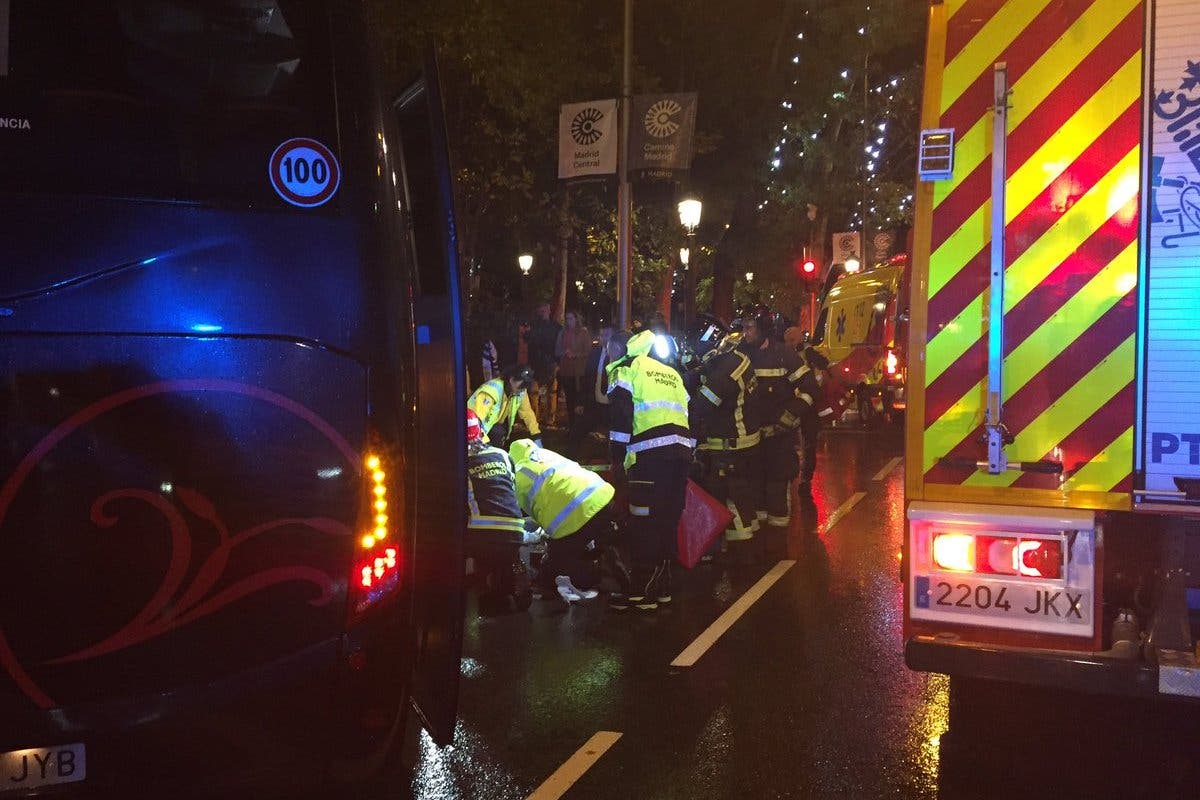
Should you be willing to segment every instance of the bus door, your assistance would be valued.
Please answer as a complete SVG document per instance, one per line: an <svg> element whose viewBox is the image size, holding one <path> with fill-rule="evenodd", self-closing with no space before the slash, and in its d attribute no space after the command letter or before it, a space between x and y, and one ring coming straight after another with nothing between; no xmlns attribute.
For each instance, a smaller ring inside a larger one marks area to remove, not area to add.
<svg viewBox="0 0 1200 800"><path fill-rule="evenodd" d="M417 265L414 311L416 347L417 414L416 425L416 527L413 539L413 614L416 657L412 688L412 704L435 742L448 745L453 738L457 709L463 624L464 538L466 523L465 409L466 405L462 288L454 214L452 179L436 65L431 58L425 78L402 93L393 105L394 118L400 134L407 228Z"/></svg>

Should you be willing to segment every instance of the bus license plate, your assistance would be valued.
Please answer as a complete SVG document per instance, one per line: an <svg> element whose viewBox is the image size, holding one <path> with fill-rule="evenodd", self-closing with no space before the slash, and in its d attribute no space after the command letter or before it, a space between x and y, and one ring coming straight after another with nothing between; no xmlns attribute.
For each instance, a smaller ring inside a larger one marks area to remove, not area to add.
<svg viewBox="0 0 1200 800"><path fill-rule="evenodd" d="M914 580L914 605L919 609L942 613L1003 618L1019 623L1024 622L1058 625L1091 625L1091 593L1081 588L1057 585L1050 586L1012 582L982 582L948 576L916 576Z"/></svg>
<svg viewBox="0 0 1200 800"><path fill-rule="evenodd" d="M27 790L42 787L83 781L86 777L86 753L83 743L51 747L26 749L0 753L0 793L15 790Z"/></svg>

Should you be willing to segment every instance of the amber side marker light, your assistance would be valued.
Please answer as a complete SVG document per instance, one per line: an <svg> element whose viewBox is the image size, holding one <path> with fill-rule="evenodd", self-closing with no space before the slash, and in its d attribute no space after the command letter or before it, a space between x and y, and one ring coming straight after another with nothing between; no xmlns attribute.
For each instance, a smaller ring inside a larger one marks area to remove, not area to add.
<svg viewBox="0 0 1200 800"><path fill-rule="evenodd" d="M352 609L355 614L360 613L379 601L398 585L400 573L400 553L397 545L388 541L391 537L388 513L387 472L382 458L373 452L364 457L364 490L368 511L364 516L367 524L359 539L359 550L352 575L352 584L357 591L352 593Z"/></svg>

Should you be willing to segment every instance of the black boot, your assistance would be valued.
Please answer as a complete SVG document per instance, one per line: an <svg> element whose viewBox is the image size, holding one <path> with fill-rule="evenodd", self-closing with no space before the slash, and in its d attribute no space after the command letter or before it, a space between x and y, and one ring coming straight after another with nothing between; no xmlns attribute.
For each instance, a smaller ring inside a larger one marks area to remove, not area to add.
<svg viewBox="0 0 1200 800"><path fill-rule="evenodd" d="M658 604L670 604L672 601L672 579L671 570L672 566L669 559L663 561L660 566L659 578L656 585L655 598Z"/></svg>

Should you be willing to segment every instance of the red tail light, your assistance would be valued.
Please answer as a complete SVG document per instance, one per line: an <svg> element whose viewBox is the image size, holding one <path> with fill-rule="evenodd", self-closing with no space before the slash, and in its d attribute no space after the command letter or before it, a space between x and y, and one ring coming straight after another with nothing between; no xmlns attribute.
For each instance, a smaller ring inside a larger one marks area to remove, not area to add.
<svg viewBox="0 0 1200 800"><path fill-rule="evenodd" d="M886 373L889 375L896 375L898 370L898 358L893 350L888 349L886 357Z"/></svg>
<svg viewBox="0 0 1200 800"><path fill-rule="evenodd" d="M388 466L378 454L370 452L364 458L363 485L364 507L360 516L362 528L357 546L350 586L350 605L352 617L359 615L394 592L399 584L401 572L401 555L389 514Z"/></svg>
<svg viewBox="0 0 1200 800"><path fill-rule="evenodd" d="M937 568L948 571L1010 576L1059 579L1063 576L1063 549L1061 541L1053 539L1025 539L1017 537L979 535L955 532L933 534L931 559Z"/></svg>

